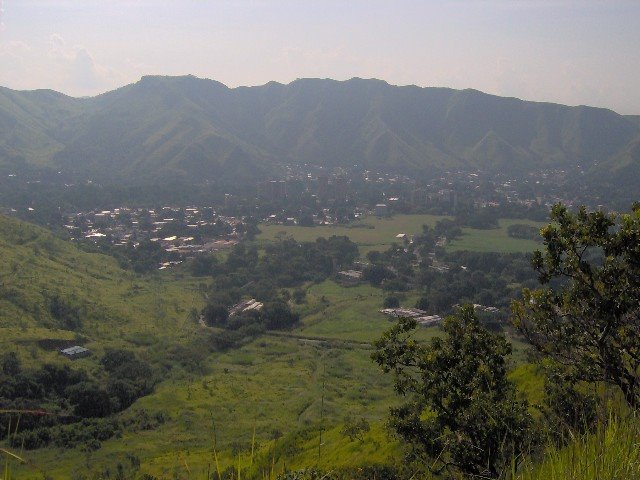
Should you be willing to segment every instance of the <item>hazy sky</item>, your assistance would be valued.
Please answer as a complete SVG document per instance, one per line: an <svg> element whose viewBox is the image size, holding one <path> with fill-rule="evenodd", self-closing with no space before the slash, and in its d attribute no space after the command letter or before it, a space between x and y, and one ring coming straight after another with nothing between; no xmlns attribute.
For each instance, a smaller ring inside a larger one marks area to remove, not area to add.
<svg viewBox="0 0 640 480"><path fill-rule="evenodd" d="M231 86L264 84L272 79L284 83L303 77L346 79L356 76L381 78L392 84L473 88L495 94L533 100L608 107L625 114L640 114L640 1L609 1L493 0L482 1L372 0L219 0L203 1L181 0L0 0L0 85L18 89L50 88L76 96L97 94L137 80L144 74L182 75L189 74L215 79Z"/></svg>

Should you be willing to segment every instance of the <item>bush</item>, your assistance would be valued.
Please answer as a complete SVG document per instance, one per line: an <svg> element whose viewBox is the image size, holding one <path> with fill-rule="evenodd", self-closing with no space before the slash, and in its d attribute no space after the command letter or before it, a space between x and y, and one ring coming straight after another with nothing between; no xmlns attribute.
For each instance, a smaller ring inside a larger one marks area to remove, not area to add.
<svg viewBox="0 0 640 480"><path fill-rule="evenodd" d="M400 306L400 301L398 297L394 296L388 296L384 298L383 304L383 308L399 308Z"/></svg>

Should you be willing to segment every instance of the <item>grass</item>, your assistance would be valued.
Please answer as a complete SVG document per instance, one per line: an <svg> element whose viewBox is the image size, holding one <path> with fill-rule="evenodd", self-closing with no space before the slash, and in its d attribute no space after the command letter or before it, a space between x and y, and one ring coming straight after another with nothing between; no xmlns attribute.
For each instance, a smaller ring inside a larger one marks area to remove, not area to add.
<svg viewBox="0 0 640 480"><path fill-rule="evenodd" d="M508 226L515 224L524 224L542 228L546 223L527 220L503 219L499 219L499 228L484 230L468 228L463 228L463 233L462 237L450 243L447 247L447 251L458 251L465 250L477 252L523 253L528 253L541 248L541 244L532 240L513 238L508 235Z"/></svg>
<svg viewBox="0 0 640 480"><path fill-rule="evenodd" d="M275 444L291 444L277 460L282 464L304 466L307 459L306 442L318 437L321 417L326 431L335 431L323 437L327 456L335 446L346 446L345 439L337 433L344 416L365 417L373 425L382 425L386 418L388 406L396 400L389 379L381 375L369 357L367 349L326 347L307 343L296 339L267 337L259 339L241 349L211 356L207 363L209 370L204 376L189 375L172 376L159 385L155 393L138 401L132 408L166 412L170 420L156 430L125 433L122 438L105 441L100 451L89 453L74 450L58 451L48 449L29 453L36 464L46 466L47 473L54 478L69 478L80 464L82 471L95 474L115 465L131 452L140 458L142 471L163 477L171 476L176 469L182 475L186 474L186 464L193 478L200 478L214 463L212 447L215 441L223 469L233 464L239 451L245 460L250 453L254 428L258 450L263 453L274 445L273 438L283 435ZM368 444L362 455L374 452L375 448ZM349 459L345 457L341 464L347 466ZM317 443L310 449L317 451Z"/></svg>
<svg viewBox="0 0 640 480"><path fill-rule="evenodd" d="M83 474L90 478L103 476L108 469L113 477L119 463L130 469L128 458L134 455L140 460L140 473L149 473L162 478L201 478L214 470L217 456L222 469L239 464L247 465L255 432L256 458L275 460L274 470L318 465L327 468L363 462L382 462L398 454L398 444L388 438L384 428L389 406L397 402L390 380L370 359L370 343L392 325L379 311L386 293L367 285L345 288L331 281L307 286L307 303L295 307L301 314L302 324L290 333L263 336L237 350L209 355L203 362L204 373L192 373L174 365L152 395L140 399L121 417L134 416L141 410L166 413L169 419L155 430L125 431L121 437L108 440L95 452L51 448L24 452L29 465L12 465L17 478L69 478ZM110 347L123 347L137 352L144 359L163 359L168 347L177 344L193 348L199 336L208 334L191 319L191 310L203 307L206 280L187 277L177 270L142 277L122 270L111 257L80 252L72 245L55 239L44 230L0 216L0 349L17 350L24 365L68 362L55 351L42 348L41 339L82 341L95 355L75 361L72 366L93 371L103 351ZM397 216L392 219L367 219L375 228L339 228L330 234L355 234L362 248L386 248L399 232L417 233L424 223L436 223L438 216ZM83 327L79 334L59 328L47 312L50 294L78 300L83 307ZM350 441L339 432L346 416L366 418L372 427L361 441ZM514 376L531 391L537 389L531 371L515 369ZM427 340L440 332L439 328L419 328L417 338ZM304 232L316 237L327 233L318 228L294 228L293 233ZM412 307L417 297L409 292L400 303ZM278 231L262 230L263 242L275 237ZM321 453L318 458L319 429L323 430ZM277 458L269 457L276 450Z"/></svg>
<svg viewBox="0 0 640 480"><path fill-rule="evenodd" d="M623 419L612 417L606 425L600 425L595 433L578 436L566 447L561 449L550 449L539 464L525 467L523 472L516 476L517 480L633 480L640 478L640 420L636 417Z"/></svg>
<svg viewBox="0 0 640 480"><path fill-rule="evenodd" d="M328 237L333 235L342 236L347 236L360 247L360 254L364 257L369 250L385 250L393 243L401 243L395 238L397 234L402 233L409 235L420 233L424 224L434 226L437 221L447 217L432 215L396 215L390 218L369 217L353 222L348 225L307 227L275 225L267 225L263 224L259 226L261 232L256 239L260 241L273 241L282 236L290 236L301 242L306 241L314 241L319 237Z"/></svg>
<svg viewBox="0 0 640 480"><path fill-rule="evenodd" d="M336 339L370 343L380 337L392 324L388 317L378 312L382 307L383 301L387 293L367 284L345 288L332 281L328 280L322 283L311 286L307 292L307 304L303 312L302 325L293 332L309 337L321 339ZM418 338L424 339L432 337L435 332L440 332L439 328L419 328L418 333ZM409 294L400 303L405 306L413 306L417 299L417 295Z"/></svg>
<svg viewBox="0 0 640 480"><path fill-rule="evenodd" d="M367 252L374 250L382 251L388 249L392 243L399 243L395 237L398 233L405 233L409 235L421 233L423 224L434 226L438 220L449 217L430 215L396 215L390 218L368 217L345 226L327 226L309 227L274 225L259 225L262 233L257 236L257 241L270 242L282 237L289 236L299 241L313 241L319 237L327 237L333 235L346 235L359 246L361 257L365 257ZM546 223L527 220L501 219L499 223L499 228L485 230L469 228L463 228L463 236L446 246L448 251L468 250L478 252L527 253L540 248L540 244L532 240L511 238L506 231L511 224L524 224L542 228Z"/></svg>

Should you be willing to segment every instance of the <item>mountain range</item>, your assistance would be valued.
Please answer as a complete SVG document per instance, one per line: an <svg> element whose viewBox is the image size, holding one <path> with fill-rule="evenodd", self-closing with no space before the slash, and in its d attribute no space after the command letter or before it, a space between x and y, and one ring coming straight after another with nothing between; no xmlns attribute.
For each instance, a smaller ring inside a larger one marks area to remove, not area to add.
<svg viewBox="0 0 640 480"><path fill-rule="evenodd" d="M22 168L48 168L103 182L145 182L179 178L186 181L267 178L275 165L298 164L350 167L354 165L375 171L430 175L453 169L463 169L520 174L543 169L580 169L593 179L632 187L640 176L640 122L637 116L622 116L610 110L584 106L573 107L494 96L474 90L393 86L381 80L355 78L344 82L325 79L299 79L287 85L271 82L262 86L229 88L218 82L191 76L175 77L145 76L138 82L95 97L73 98L50 90L18 91L0 87L0 168L7 172Z"/></svg>

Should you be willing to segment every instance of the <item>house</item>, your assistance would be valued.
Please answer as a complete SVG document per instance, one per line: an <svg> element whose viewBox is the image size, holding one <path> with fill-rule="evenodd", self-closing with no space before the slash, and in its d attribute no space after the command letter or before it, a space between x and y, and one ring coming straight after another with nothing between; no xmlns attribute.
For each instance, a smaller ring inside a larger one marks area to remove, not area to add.
<svg viewBox="0 0 640 480"><path fill-rule="evenodd" d="M357 284L362 280L363 272L355 270L346 270L344 271L339 271L337 274L337 279L341 282L345 284L353 285Z"/></svg>
<svg viewBox="0 0 640 480"><path fill-rule="evenodd" d="M398 318L402 317L415 319L417 323L424 327L436 325L442 322L442 318L438 315L427 315L427 312L423 310L415 308L388 308L380 310L379 312L394 318Z"/></svg>
<svg viewBox="0 0 640 480"><path fill-rule="evenodd" d="M74 346L70 347L60 350L61 354L66 357L73 360L86 357L91 355L91 353L88 349L81 346Z"/></svg>
<svg viewBox="0 0 640 480"><path fill-rule="evenodd" d="M251 311L261 311L264 305L263 303L256 300L252 298L246 301L241 302L233 306L229 310L229 316L232 317L232 316Z"/></svg>

